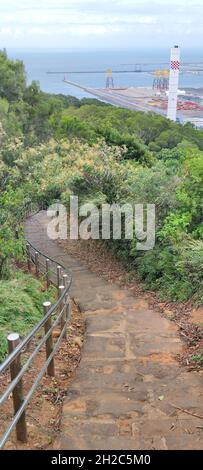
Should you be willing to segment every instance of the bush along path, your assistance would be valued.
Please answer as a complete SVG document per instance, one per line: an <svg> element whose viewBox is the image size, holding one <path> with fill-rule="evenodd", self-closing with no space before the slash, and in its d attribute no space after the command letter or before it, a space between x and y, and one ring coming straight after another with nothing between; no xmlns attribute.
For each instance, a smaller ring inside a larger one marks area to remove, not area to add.
<svg viewBox="0 0 203 470"><path fill-rule="evenodd" d="M34 246L64 265L73 272L72 296L84 314L86 322L86 332L82 355L82 359L75 378L64 401L60 435L54 447L58 449L74 450L79 449L166 449L203 449L203 418L201 372L187 372L177 363L176 356L182 353L184 346L178 335L177 327L150 307L144 297L135 297L127 290L121 289L115 284L111 284L94 274L82 263L66 253L57 243L48 239L46 229L48 220L44 211L27 220L26 226L26 236Z"/></svg>

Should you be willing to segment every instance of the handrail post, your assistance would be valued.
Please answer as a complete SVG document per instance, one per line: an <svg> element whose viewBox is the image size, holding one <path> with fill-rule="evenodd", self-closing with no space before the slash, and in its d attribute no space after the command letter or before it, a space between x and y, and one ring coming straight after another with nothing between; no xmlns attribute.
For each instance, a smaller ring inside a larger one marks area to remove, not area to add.
<svg viewBox="0 0 203 470"><path fill-rule="evenodd" d="M57 287L59 288L61 281L61 266L57 266Z"/></svg>
<svg viewBox="0 0 203 470"><path fill-rule="evenodd" d="M52 332L48 338L47 337L46 344L46 359L48 359L53 350L53 343ZM53 357L47 368L47 372L49 376L53 377L55 376L54 359ZM45 331L45 335L51 328L51 315L46 322L44 326ZM51 307L51 302L45 302L43 303L44 315L46 315L48 311Z"/></svg>
<svg viewBox="0 0 203 470"><path fill-rule="evenodd" d="M49 273L50 267L50 260L48 259L46 259L46 275L47 289L49 288L50 284L50 271Z"/></svg>
<svg viewBox="0 0 203 470"><path fill-rule="evenodd" d="M70 315L70 311L71 307L70 302L70 298L68 294L65 297L66 308L65 309L66 314L65 315L66 323L67 323L69 315ZM68 285L68 276L69 275L65 274L63 276L63 283L65 287L66 289Z"/></svg>
<svg viewBox="0 0 203 470"><path fill-rule="evenodd" d="M67 295L66 302L66 322L67 322L71 314L71 300L69 296L70 295Z"/></svg>
<svg viewBox="0 0 203 470"><path fill-rule="evenodd" d="M35 268L36 276L39 277L39 254L36 250L35 255Z"/></svg>
<svg viewBox="0 0 203 470"><path fill-rule="evenodd" d="M66 288L68 285L68 275L67 274L63 274L62 280L63 282L64 287Z"/></svg>
<svg viewBox="0 0 203 470"><path fill-rule="evenodd" d="M20 379L18 383L14 389L12 394L13 398L14 414L15 416L19 409L22 405L24 400L23 393L23 388L22 379ZM27 442L27 432L25 414L25 410L21 416L16 426L16 432L17 440L23 442ZM7 336L9 355L13 352L20 342L19 334L13 333ZM10 366L11 381L15 379L21 369L20 356L19 354L16 359L14 359Z"/></svg>
<svg viewBox="0 0 203 470"><path fill-rule="evenodd" d="M30 250L30 246L27 242L26 246L27 262L28 270L31 271L31 261Z"/></svg>
<svg viewBox="0 0 203 470"><path fill-rule="evenodd" d="M64 308L64 312L61 318L61 331L62 331L66 323L66 313ZM59 300L62 295L65 288L63 285L60 285L58 288L58 296ZM60 313L64 307L65 304L63 299L60 303L59 311L59 315ZM67 335L66 337L66 330L64 333L64 338L66 339Z"/></svg>

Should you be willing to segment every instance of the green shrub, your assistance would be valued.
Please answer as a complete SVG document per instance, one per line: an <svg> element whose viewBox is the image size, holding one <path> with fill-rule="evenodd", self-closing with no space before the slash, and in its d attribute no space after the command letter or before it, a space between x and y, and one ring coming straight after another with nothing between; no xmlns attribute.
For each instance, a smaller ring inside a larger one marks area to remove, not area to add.
<svg viewBox="0 0 203 470"><path fill-rule="evenodd" d="M52 287L46 292L42 291L43 286L41 281L34 278L30 275L25 274L20 271L13 271L13 279L9 280L0 281L0 360L3 359L7 352L7 335L12 332L17 332L22 337L27 334L42 317L43 313L42 303L46 300L54 299L55 291Z"/></svg>

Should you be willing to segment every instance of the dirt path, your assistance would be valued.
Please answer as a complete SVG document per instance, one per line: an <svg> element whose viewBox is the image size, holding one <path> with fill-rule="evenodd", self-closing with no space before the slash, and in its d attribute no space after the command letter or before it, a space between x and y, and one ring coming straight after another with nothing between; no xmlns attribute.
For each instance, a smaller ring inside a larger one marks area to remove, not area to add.
<svg viewBox="0 0 203 470"><path fill-rule="evenodd" d="M150 308L145 298L133 297L130 292L100 278L79 261L65 253L62 247L47 238L46 230L47 220L46 213L42 212L27 221L26 231L28 239L43 252L67 266L73 273L72 295L84 313L87 327L81 363L64 404L60 437L55 445L57 449L169 449L203 449L203 420L180 411L174 405L195 414L203 415L201 377L200 373L196 372L189 373L181 368L175 358L182 350L182 344L175 325Z"/></svg>

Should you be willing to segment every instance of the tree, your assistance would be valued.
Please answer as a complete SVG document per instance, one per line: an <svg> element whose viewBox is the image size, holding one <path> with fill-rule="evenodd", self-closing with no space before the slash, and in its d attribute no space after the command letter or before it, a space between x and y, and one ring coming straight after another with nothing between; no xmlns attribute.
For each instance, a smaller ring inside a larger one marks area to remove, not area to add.
<svg viewBox="0 0 203 470"><path fill-rule="evenodd" d="M0 97L5 98L10 102L13 102L22 99L26 86L26 76L23 62L18 60L14 61L8 59L5 51L0 51Z"/></svg>

